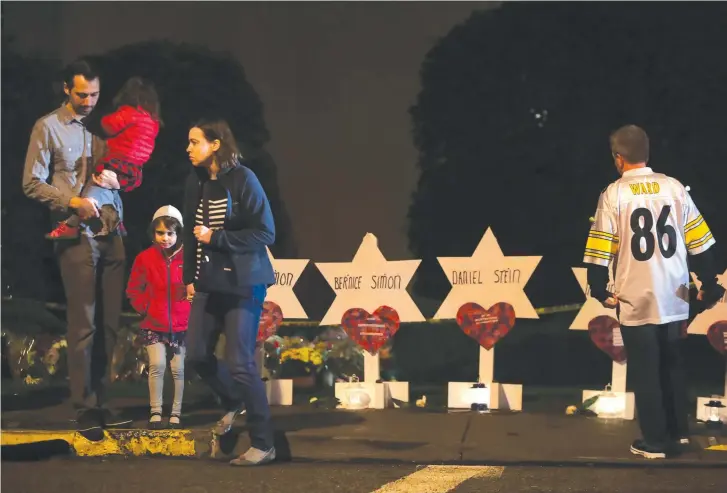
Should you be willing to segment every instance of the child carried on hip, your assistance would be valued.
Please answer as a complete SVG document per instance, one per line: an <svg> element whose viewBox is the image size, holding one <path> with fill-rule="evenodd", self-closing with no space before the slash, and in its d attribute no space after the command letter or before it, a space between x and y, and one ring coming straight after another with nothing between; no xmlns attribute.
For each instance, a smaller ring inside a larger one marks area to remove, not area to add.
<svg viewBox="0 0 727 493"><path fill-rule="evenodd" d="M118 230L121 235L126 235L121 214L122 208L119 190L126 192L132 191L142 183L142 168L149 159L154 149L161 122L158 96L152 83L139 77L132 77L124 85L113 101L115 108L114 112L103 117L101 121L102 128L107 137L107 151L97 163L92 178L82 190L81 197L91 199L99 210L101 220L95 219L88 222L93 236L103 236ZM72 240L78 238L81 221L78 215L74 214L45 236L48 240Z"/></svg>

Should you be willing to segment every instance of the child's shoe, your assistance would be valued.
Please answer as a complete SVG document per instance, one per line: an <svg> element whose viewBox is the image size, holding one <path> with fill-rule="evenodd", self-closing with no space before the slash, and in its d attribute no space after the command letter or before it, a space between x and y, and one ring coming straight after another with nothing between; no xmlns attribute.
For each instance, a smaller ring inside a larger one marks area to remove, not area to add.
<svg viewBox="0 0 727 493"><path fill-rule="evenodd" d="M49 233L45 235L45 239L56 240L73 240L78 238L79 234L79 227L74 227L68 226L65 222L61 222L58 227Z"/></svg>
<svg viewBox="0 0 727 493"><path fill-rule="evenodd" d="M179 429L182 427L181 423L181 419L179 415L175 414L172 414L169 419L168 426L169 429Z"/></svg>
<svg viewBox="0 0 727 493"><path fill-rule="evenodd" d="M148 424L148 428L151 430L158 430L163 428L162 417L161 413L156 412L152 412Z"/></svg>

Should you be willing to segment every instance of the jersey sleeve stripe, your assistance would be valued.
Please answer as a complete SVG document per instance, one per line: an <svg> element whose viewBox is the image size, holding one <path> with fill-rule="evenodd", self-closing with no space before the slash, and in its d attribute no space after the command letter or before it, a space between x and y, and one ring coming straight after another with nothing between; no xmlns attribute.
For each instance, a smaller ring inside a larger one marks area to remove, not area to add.
<svg viewBox="0 0 727 493"><path fill-rule="evenodd" d="M586 256L590 256L595 258L599 258L607 260L611 259L613 255L600 251L587 249L586 248L585 253Z"/></svg>
<svg viewBox="0 0 727 493"><path fill-rule="evenodd" d="M601 253L610 257L614 254L617 253L619 244L617 239L606 239L598 237L593 234L589 234L586 245L586 251L597 252Z"/></svg>
<svg viewBox="0 0 727 493"><path fill-rule="evenodd" d="M618 241L618 236L614 234L602 231L592 230L589 231L589 236L594 235L613 240Z"/></svg>
<svg viewBox="0 0 727 493"><path fill-rule="evenodd" d="M685 229L685 243L688 245L701 241L704 237L712 234L707 224L703 219L698 224L693 227Z"/></svg>
<svg viewBox="0 0 727 493"><path fill-rule="evenodd" d="M603 234L603 233L593 231L589 233L589 237L600 239L612 242L618 243L619 239L616 237Z"/></svg>
<svg viewBox="0 0 727 493"><path fill-rule="evenodd" d="M600 265L605 267L609 267L610 259L602 258L597 256L593 256L587 252L584 256L583 262L593 264Z"/></svg>
<svg viewBox="0 0 727 493"><path fill-rule="evenodd" d="M708 232L708 234L696 241L688 243L687 246L688 250L693 250L699 248L703 246L711 240L713 239L713 236L711 232Z"/></svg>
<svg viewBox="0 0 727 493"><path fill-rule="evenodd" d="M685 230L688 230L696 226L698 222L703 220L703 218L701 214L700 214L693 220L688 222L685 226Z"/></svg>

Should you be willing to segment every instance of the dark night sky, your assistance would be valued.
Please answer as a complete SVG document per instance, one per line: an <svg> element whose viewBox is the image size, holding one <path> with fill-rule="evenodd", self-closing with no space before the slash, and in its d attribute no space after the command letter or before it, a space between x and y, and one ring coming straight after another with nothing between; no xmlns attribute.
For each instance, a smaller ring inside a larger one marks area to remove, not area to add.
<svg viewBox="0 0 727 493"><path fill-rule="evenodd" d="M473 9L496 8L499 2L241 2L60 2L52 4L3 2L4 29L16 36L20 48L68 61L80 55L100 53L133 42L156 39L204 44L214 50L228 51L240 60L265 106L265 120L272 137L268 147L278 166L281 191L292 218L301 257L321 261L350 260L366 231L377 235L382 252L390 259L410 258L406 235L406 214L416 177L416 153L411 137L408 111L419 90L419 68L428 49L455 25L466 20Z"/></svg>

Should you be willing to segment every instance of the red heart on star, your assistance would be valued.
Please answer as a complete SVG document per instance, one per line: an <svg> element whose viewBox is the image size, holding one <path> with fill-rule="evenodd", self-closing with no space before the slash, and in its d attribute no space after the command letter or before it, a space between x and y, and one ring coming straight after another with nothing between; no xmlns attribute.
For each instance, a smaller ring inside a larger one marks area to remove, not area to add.
<svg viewBox="0 0 727 493"><path fill-rule="evenodd" d="M483 347L487 350L492 349L497 342L506 335L511 330L515 323L516 318L514 308L510 304L503 302L494 304L487 311L477 303L466 303L459 308L456 316L456 320L463 332L474 339Z"/></svg>
<svg viewBox="0 0 727 493"><path fill-rule="evenodd" d="M727 321L718 321L710 326L707 332L707 338L712 346L719 352L725 356L727 353Z"/></svg>
<svg viewBox="0 0 727 493"><path fill-rule="evenodd" d="M397 312L393 308L386 306L381 306L375 310L373 314L369 314L366 310L359 308L355 308L347 310L342 317L341 323L342 327L352 340L372 355L376 355L381 347L398 331L400 324L400 320Z"/></svg>
<svg viewBox="0 0 727 493"><path fill-rule="evenodd" d="M622 341L618 346L614 346L614 329L620 328L619 322L615 319L607 315L602 315L596 317L589 322L588 329L591 339L596 346L608 355L614 361L622 363L626 360L626 351Z"/></svg>
<svg viewBox="0 0 727 493"><path fill-rule="evenodd" d="M279 327L282 323L283 319L283 314L281 308L275 302L269 301L265 301L263 307L258 328L257 343L263 342L276 334Z"/></svg>

